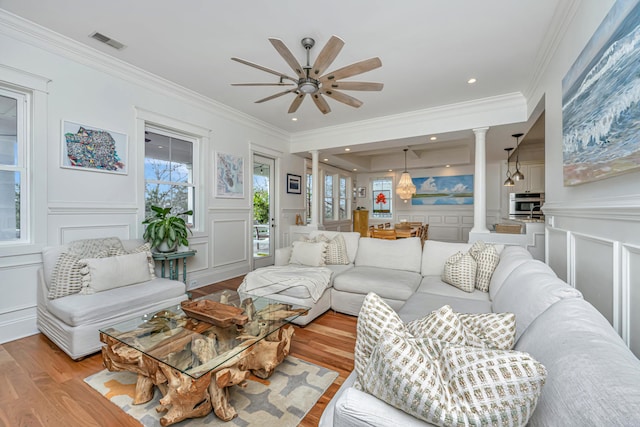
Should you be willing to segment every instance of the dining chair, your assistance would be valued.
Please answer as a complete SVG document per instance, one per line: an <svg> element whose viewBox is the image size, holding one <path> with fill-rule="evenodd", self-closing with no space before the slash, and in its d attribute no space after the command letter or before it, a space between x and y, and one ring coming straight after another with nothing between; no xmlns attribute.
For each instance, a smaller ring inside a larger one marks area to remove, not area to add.
<svg viewBox="0 0 640 427"><path fill-rule="evenodd" d="M383 229L384 228L384 224L378 224L378 229Z"/></svg>
<svg viewBox="0 0 640 427"><path fill-rule="evenodd" d="M384 224L384 228L387 228L385 229L391 228L391 224L392 223L388 222Z"/></svg>

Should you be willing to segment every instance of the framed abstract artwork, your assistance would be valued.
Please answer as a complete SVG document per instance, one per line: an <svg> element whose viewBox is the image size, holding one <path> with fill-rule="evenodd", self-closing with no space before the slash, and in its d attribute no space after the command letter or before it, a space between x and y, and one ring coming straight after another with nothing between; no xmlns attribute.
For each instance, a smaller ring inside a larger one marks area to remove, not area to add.
<svg viewBox="0 0 640 427"><path fill-rule="evenodd" d="M294 194L301 194L302 190L301 182L301 175L287 174L287 178L286 187L287 193Z"/></svg>
<svg viewBox="0 0 640 427"><path fill-rule="evenodd" d="M215 196L219 198L244 198L244 182L243 157L231 154L215 152L215 175L216 179L215 186Z"/></svg>
<svg viewBox="0 0 640 427"><path fill-rule="evenodd" d="M570 186L598 180L640 170L640 104L640 43L640 0L621 0L615 2L608 14L562 80L563 176L565 185Z"/></svg>
<svg viewBox="0 0 640 427"><path fill-rule="evenodd" d="M127 134L104 129L70 121L63 120L61 127L62 132L61 167L65 168L89 171L122 174L126 175L128 171L128 162L127 158L128 142Z"/></svg>

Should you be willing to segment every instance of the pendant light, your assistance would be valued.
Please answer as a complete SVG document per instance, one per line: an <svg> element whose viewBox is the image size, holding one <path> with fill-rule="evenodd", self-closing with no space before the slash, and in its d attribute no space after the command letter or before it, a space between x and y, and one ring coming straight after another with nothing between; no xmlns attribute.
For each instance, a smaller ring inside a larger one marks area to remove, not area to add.
<svg viewBox="0 0 640 427"><path fill-rule="evenodd" d="M406 203L411 199L414 194L416 194L416 188L412 181L410 174L408 173L406 163L407 165L406 158L408 149L406 148L404 149L405 159L405 167L404 171L401 176L400 180L396 188L396 194Z"/></svg>
<svg viewBox="0 0 640 427"><path fill-rule="evenodd" d="M507 161L508 169L506 174L507 178L504 183L503 185L509 187L511 187L515 185L515 184L511 176L510 170L509 167L509 155L510 153L513 149L513 147L503 149L507 152Z"/></svg>
<svg viewBox="0 0 640 427"><path fill-rule="evenodd" d="M520 181L525 179L525 177L521 171L519 169L520 164L519 163L519 146L518 139L523 136L523 133L516 133L518 134L514 134L511 136L516 138L516 155L517 153L516 162L516 170L512 176L512 178L516 181Z"/></svg>

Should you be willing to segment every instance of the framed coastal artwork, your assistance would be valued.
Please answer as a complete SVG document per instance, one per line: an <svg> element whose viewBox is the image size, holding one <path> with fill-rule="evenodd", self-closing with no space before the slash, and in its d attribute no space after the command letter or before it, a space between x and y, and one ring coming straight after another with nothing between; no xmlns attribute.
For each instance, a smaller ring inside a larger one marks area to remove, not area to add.
<svg viewBox="0 0 640 427"><path fill-rule="evenodd" d="M219 198L244 198L244 182L243 157L231 154L215 152L215 175L216 179L215 186L215 196Z"/></svg>
<svg viewBox="0 0 640 427"><path fill-rule="evenodd" d="M564 185L570 186L611 177L640 169L640 0L617 0L614 5L567 73L562 82L563 154L563 167Z"/></svg>
<svg viewBox="0 0 640 427"><path fill-rule="evenodd" d="M71 169L127 175L128 171L127 150L128 139L127 134L70 121L63 120L61 126L62 133L61 162L61 167Z"/></svg>
<svg viewBox="0 0 640 427"><path fill-rule="evenodd" d="M292 194L301 194L302 190L301 180L301 176L299 175L291 174L287 173L286 192Z"/></svg>
<svg viewBox="0 0 640 427"><path fill-rule="evenodd" d="M426 177L412 178L413 183L416 187L416 193L411 200L411 205L468 205L473 204L473 185L474 187L473 175L467 175L443 176L430 176Z"/></svg>

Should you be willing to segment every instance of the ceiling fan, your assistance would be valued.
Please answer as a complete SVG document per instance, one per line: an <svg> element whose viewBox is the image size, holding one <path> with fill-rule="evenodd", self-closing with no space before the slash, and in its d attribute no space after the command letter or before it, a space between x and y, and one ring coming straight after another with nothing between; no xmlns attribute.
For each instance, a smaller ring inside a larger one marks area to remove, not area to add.
<svg viewBox="0 0 640 427"><path fill-rule="evenodd" d="M281 39L269 38L270 42L295 73L297 77L292 77L288 75L236 57L231 58L232 60L275 75L279 77L279 83L236 83L231 86L295 86L293 88L267 97L254 102L261 103L291 93L296 95L289 108L288 113L294 113L300 106L306 95L310 96L323 115L332 111L323 95L350 106L358 108L363 102L338 90L371 91L380 91L383 87L383 83L340 81L381 67L382 63L380 59L376 57L354 63L334 71L324 74L326 70L336 58L344 45L344 41L333 35L320 52L312 66L309 57L311 48L315 45L315 40L307 36L300 41L307 54L306 66L302 66ZM288 84L285 80L293 82Z"/></svg>

